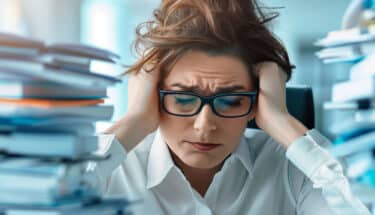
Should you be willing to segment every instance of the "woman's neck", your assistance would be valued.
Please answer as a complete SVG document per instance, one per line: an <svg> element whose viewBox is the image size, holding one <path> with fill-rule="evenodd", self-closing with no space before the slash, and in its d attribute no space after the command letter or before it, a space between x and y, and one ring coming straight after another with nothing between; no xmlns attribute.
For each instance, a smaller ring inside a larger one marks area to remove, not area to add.
<svg viewBox="0 0 375 215"><path fill-rule="evenodd" d="M193 188L203 197L208 189L216 173L221 170L222 164L222 163L219 165L213 168L207 169L195 168L187 165L183 162L173 153L171 153L173 159L175 163L181 170Z"/></svg>

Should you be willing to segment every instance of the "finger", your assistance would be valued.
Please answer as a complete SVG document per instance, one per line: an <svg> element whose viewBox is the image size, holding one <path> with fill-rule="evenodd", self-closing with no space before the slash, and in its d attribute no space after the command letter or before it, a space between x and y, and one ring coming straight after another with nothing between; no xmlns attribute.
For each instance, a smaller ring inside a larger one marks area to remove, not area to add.
<svg viewBox="0 0 375 215"><path fill-rule="evenodd" d="M287 82L288 76L286 72L279 66L278 65L278 70L281 77L281 79L285 84Z"/></svg>
<svg viewBox="0 0 375 215"><path fill-rule="evenodd" d="M261 84L265 85L279 83L277 84L285 85L287 79L287 75L286 72L283 71L282 68L275 63L271 62L269 62L262 64L258 69L259 74L259 78L260 84Z"/></svg>

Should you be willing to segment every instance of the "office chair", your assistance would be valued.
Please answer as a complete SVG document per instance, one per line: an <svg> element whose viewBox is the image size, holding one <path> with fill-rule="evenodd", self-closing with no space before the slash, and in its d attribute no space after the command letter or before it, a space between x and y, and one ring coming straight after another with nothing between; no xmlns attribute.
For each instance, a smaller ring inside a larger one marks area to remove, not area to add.
<svg viewBox="0 0 375 215"><path fill-rule="evenodd" d="M286 87L286 93L287 107L290 114L295 117L303 123L308 129L312 129L315 125L314 118L314 106L312 90L310 87L304 86L300 86L296 87ZM254 120L253 120L248 123L248 128L255 128L259 129Z"/></svg>

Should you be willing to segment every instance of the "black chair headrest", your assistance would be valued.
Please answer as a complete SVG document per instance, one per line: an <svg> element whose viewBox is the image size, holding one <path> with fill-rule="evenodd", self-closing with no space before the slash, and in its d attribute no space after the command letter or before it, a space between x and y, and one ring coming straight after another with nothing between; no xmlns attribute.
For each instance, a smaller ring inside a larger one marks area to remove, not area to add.
<svg viewBox="0 0 375 215"><path fill-rule="evenodd" d="M303 123L307 128L311 129L315 127L314 114L314 106L312 88L305 86L300 86L296 87L286 87L286 93L287 107L290 114L295 117ZM248 123L248 128L258 128L254 119Z"/></svg>

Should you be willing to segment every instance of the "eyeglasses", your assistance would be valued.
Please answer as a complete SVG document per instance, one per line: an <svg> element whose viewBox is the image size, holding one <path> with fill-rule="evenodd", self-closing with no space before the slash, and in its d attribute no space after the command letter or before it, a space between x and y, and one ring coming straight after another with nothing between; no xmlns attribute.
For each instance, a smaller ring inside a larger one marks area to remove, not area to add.
<svg viewBox="0 0 375 215"><path fill-rule="evenodd" d="M188 117L193 116L199 113L205 104L209 104L213 112L217 115L221 117L228 118L235 118L245 116L251 112L256 100L257 92L249 92L227 93L223 93L211 96L202 96L198 94L191 92L161 90L159 91L160 99L160 103L163 110L172 115L184 117Z"/></svg>

